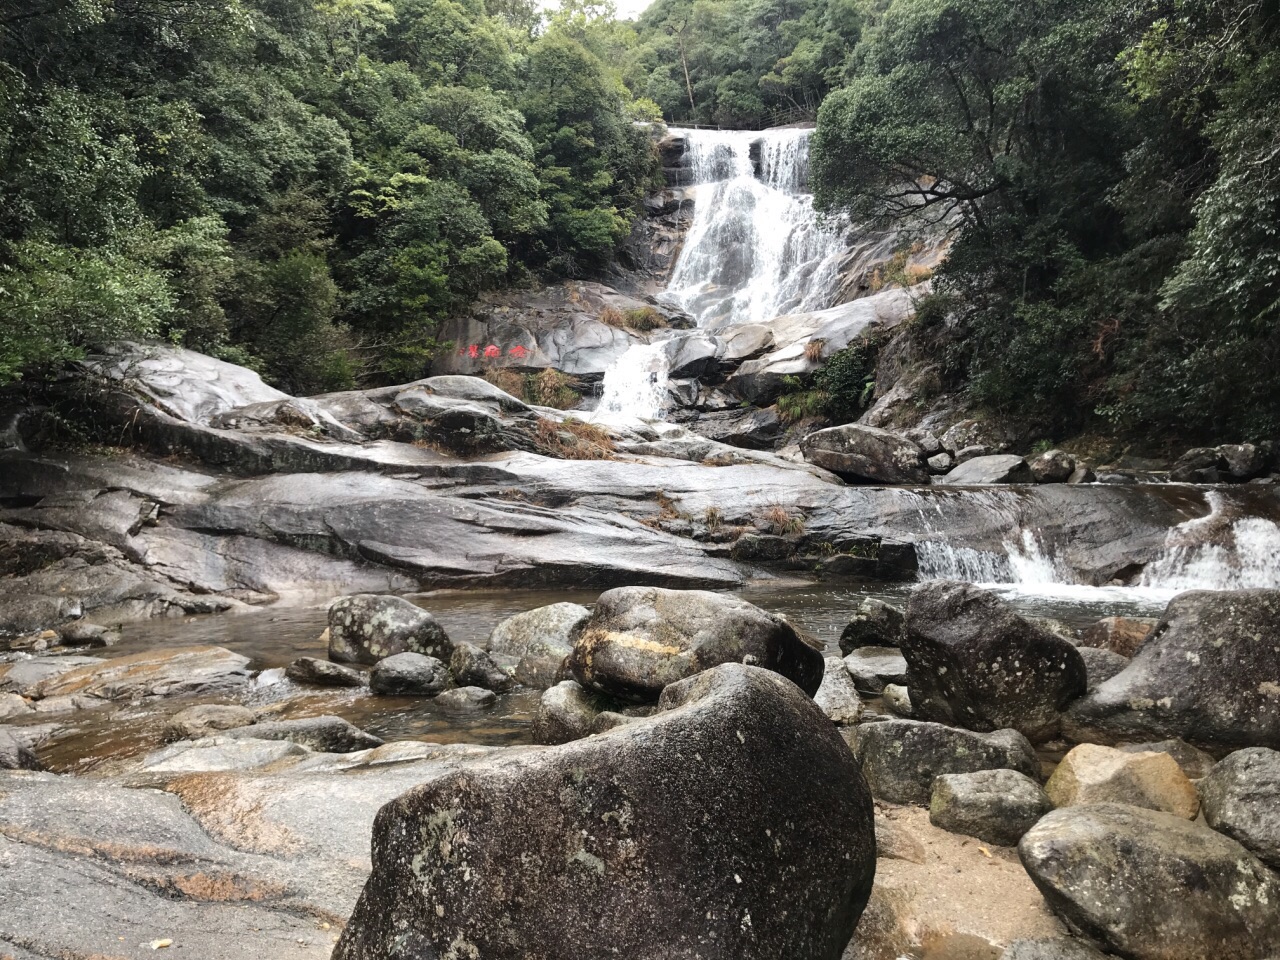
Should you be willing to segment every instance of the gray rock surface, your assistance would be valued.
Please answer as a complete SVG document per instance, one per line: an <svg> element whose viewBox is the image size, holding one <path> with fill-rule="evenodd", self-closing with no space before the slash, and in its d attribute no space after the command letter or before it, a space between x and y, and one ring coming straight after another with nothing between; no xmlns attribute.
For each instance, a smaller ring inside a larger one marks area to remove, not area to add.
<svg viewBox="0 0 1280 960"><path fill-rule="evenodd" d="M1081 645L1076 648L1085 665L1088 689L1092 689L1115 676L1128 666L1129 659L1113 651Z"/></svg>
<svg viewBox="0 0 1280 960"><path fill-rule="evenodd" d="M533 739L537 744L558 745L583 738L591 732L593 724L602 709L602 699L585 690L574 680L565 680L545 690L540 699L532 730Z"/></svg>
<svg viewBox="0 0 1280 960"><path fill-rule="evenodd" d="M909 718L914 715L914 709L911 703L909 689L904 686L896 684L886 684L882 693L883 702L887 710L900 717Z"/></svg>
<svg viewBox="0 0 1280 960"><path fill-rule="evenodd" d="M1001 769L978 771L973 773L941 775L934 780L930 800L930 822L941 829L974 837L997 845L1012 846L1041 818L1053 809L1050 799L1034 779L1013 770Z"/></svg>
<svg viewBox="0 0 1280 960"><path fill-rule="evenodd" d="M510 618L498 624L491 633L488 644L490 650L519 658L515 673L516 679L528 686L545 689L567 678L566 661L582 629L590 618L592 612L579 604L561 602L534 609Z"/></svg>
<svg viewBox="0 0 1280 960"><path fill-rule="evenodd" d="M855 608L849 623L843 628L839 641L840 651L846 655L860 647L898 647L905 632L905 613L897 607L874 598L863 598Z"/></svg>
<svg viewBox="0 0 1280 960"><path fill-rule="evenodd" d="M1280 751L1259 747L1236 751L1220 761L1199 784L1205 820L1212 828L1235 839L1273 869L1280 870Z"/></svg>
<svg viewBox="0 0 1280 960"><path fill-rule="evenodd" d="M1080 638L1080 647L1102 649L1129 658L1133 657L1157 624L1159 620L1143 618L1131 618L1114 616L1104 618L1083 631Z"/></svg>
<svg viewBox="0 0 1280 960"><path fill-rule="evenodd" d="M37 770L41 769L40 765L33 752L7 729L0 727L0 770Z"/></svg>
<svg viewBox="0 0 1280 960"><path fill-rule="evenodd" d="M1129 744L1123 744L1118 747L1123 751L1132 753L1151 752L1164 753L1172 756L1189 779L1198 780L1208 775L1216 763L1213 756L1179 739Z"/></svg>
<svg viewBox="0 0 1280 960"><path fill-rule="evenodd" d="M374 694L397 696L436 696L448 687L450 680L448 666L437 658L418 653L408 652L391 655L377 662L370 673L370 688Z"/></svg>
<svg viewBox="0 0 1280 960"><path fill-rule="evenodd" d="M328 615L329 657L336 662L374 664L386 657L406 652L422 654L447 661L452 653L452 644L444 630L430 613L400 597L369 595L356 595L337 599L331 604Z"/></svg>
<svg viewBox="0 0 1280 960"><path fill-rule="evenodd" d="M667 688L659 715L572 744L525 754L414 790L382 810L374 830L374 870L334 953L335 960L385 960L395 943L422 956L440 955L465 943L474 956L531 960L714 956L838 960L870 895L876 849L870 796L851 756L833 726L798 688L771 672L728 663ZM514 911L509 890L525 891ZM566 909L566 904L593 904L592 910Z"/></svg>
<svg viewBox="0 0 1280 960"><path fill-rule="evenodd" d="M334 716L320 716L297 719L260 722L228 730L222 735L232 739L248 739L286 741L300 745L317 752L330 753L347 753L375 748L383 745L383 740L360 729L344 719Z"/></svg>
<svg viewBox="0 0 1280 960"><path fill-rule="evenodd" d="M800 441L801 450L807 461L830 471L847 481L857 483L904 484L929 484L929 473L919 446L906 438L878 428L857 424L847 424L813 432Z"/></svg>
<svg viewBox="0 0 1280 960"><path fill-rule="evenodd" d="M569 663L575 678L583 687L632 702L654 702L665 686L723 663L746 663L779 672L811 696L817 691L825 671L823 654L805 643L787 621L736 597L702 591L678 591L629 586L602 593L590 619L577 640Z"/></svg>
<svg viewBox="0 0 1280 960"><path fill-rule="evenodd" d="M827 717L838 725L847 725L856 724L861 716L863 707L852 678L842 659L835 657L828 657L825 661L825 668L822 681L814 697L814 701Z"/></svg>
<svg viewBox="0 0 1280 960"><path fill-rule="evenodd" d="M964 583L934 580L914 590L907 611L907 633L901 648L908 665L908 683L916 715L923 719L956 724L981 731L1013 727L1034 740L1045 740L1056 734L1062 710L1087 691L1086 667L1075 646L1021 616L995 594Z"/></svg>
<svg viewBox="0 0 1280 960"><path fill-rule="evenodd" d="M1160 811L1193 821L1199 810L1200 800L1196 789L1173 757L1166 753L1134 753L1094 744L1079 744L1065 755L1046 784L1045 791L1056 807L1109 802L1126 804Z"/></svg>
<svg viewBox="0 0 1280 960"><path fill-rule="evenodd" d="M1120 955L1137 960L1258 960L1280 950L1280 879L1234 840L1178 817L1126 805L1109 803L1060 809L1046 816L1024 836L1018 848L1022 862L1050 905L1070 927Z"/></svg>
<svg viewBox="0 0 1280 960"><path fill-rule="evenodd" d="M368 682L368 674L342 664L310 657L302 657L294 660L285 668L285 677L297 683L316 686L355 688L366 686Z"/></svg>
<svg viewBox="0 0 1280 960"><path fill-rule="evenodd" d="M1012 455L997 454L993 455L975 456L962 462L945 475L934 479L935 483L950 485L982 485L1028 483L1034 480L1031 470L1023 458Z"/></svg>
<svg viewBox="0 0 1280 960"><path fill-rule="evenodd" d="M242 689L250 682L249 659L219 646L202 647L174 647L125 656L88 664L40 681L33 692L40 699L75 695L96 697L108 700L129 700L143 697L233 693Z"/></svg>
<svg viewBox="0 0 1280 960"><path fill-rule="evenodd" d="M870 694L880 693L888 684L906 685L907 681L907 663L898 647L866 646L851 650L843 661L858 690Z"/></svg>
<svg viewBox="0 0 1280 960"><path fill-rule="evenodd" d="M1061 450L1054 449L1038 455L1031 459L1028 464L1033 480L1038 483L1064 483L1068 481L1075 470L1077 463L1073 456Z"/></svg>
<svg viewBox="0 0 1280 960"><path fill-rule="evenodd" d="M1107 956L1086 942L1072 939L1059 938L1055 939L1021 940L1011 943L1000 956L998 960L1107 960Z"/></svg>
<svg viewBox="0 0 1280 960"><path fill-rule="evenodd" d="M1033 778L1038 773L1039 764L1032 746L1022 735L1010 729L983 734L934 723L900 719L860 724L854 749L873 793L877 798L896 803L929 804L935 777L947 774L971 773L983 770L1010 769Z"/></svg>
<svg viewBox="0 0 1280 960"><path fill-rule="evenodd" d="M501 668L487 652L473 644L464 642L455 644L449 664L450 671L456 683L462 687L479 687L489 690L500 692L511 689L516 683L510 674Z"/></svg>
<svg viewBox="0 0 1280 960"><path fill-rule="evenodd" d="M174 714L165 726L164 737L170 740L195 740L254 723L256 719L255 713L246 707L228 704L201 704L184 709Z"/></svg>

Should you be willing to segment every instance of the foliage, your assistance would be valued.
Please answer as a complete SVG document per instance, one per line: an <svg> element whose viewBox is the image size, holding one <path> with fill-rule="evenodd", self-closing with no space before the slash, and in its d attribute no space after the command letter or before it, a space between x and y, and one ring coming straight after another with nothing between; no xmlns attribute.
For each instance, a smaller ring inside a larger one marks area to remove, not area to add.
<svg viewBox="0 0 1280 960"><path fill-rule="evenodd" d="M587 460L611 460L614 450L612 439L608 431L599 426L574 419L570 417L559 423L546 419L539 419L536 429L536 437L539 449L548 455L564 459Z"/></svg>
<svg viewBox="0 0 1280 960"><path fill-rule="evenodd" d="M875 383L875 359L878 348L877 343L858 340L830 356L820 370L809 378L787 377L785 381L788 391L777 400L779 416L785 421L793 422L813 417L823 417L840 422L854 421L868 405Z"/></svg>

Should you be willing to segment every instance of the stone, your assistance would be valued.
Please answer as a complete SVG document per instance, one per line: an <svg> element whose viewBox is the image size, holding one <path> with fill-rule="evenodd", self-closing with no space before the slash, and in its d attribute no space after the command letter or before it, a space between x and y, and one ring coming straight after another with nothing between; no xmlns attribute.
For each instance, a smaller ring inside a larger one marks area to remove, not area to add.
<svg viewBox="0 0 1280 960"><path fill-rule="evenodd" d="M26 715L34 712L34 708L20 695L13 693L0 693L0 720Z"/></svg>
<svg viewBox="0 0 1280 960"><path fill-rule="evenodd" d="M452 712L470 712L493 706L497 700L496 694L492 690L478 686L463 686L447 690L435 697L433 704L440 709Z"/></svg>
<svg viewBox="0 0 1280 960"><path fill-rule="evenodd" d="M448 687L450 680L448 667L437 658L417 653L407 652L393 655L378 661L370 672L370 687L373 693L381 695L410 696L436 696Z"/></svg>
<svg viewBox="0 0 1280 960"><path fill-rule="evenodd" d="M81 667L104 662L102 658L83 656L51 656L20 660L9 663L0 663L0 691L15 693L25 697L33 697L42 682L62 675Z"/></svg>
<svg viewBox="0 0 1280 960"><path fill-rule="evenodd" d="M386 657L407 652L431 656L447 661L452 652L452 645L446 633L430 613L399 597L362 594L336 599L328 610L329 659L339 662L373 664Z"/></svg>
<svg viewBox="0 0 1280 960"><path fill-rule="evenodd" d="M948 473L955 465L956 461L952 454L945 452L941 452L927 458L926 465L930 473L934 475L940 475Z"/></svg>
<svg viewBox="0 0 1280 960"><path fill-rule="evenodd" d="M455 645L450 661L450 671L456 683L463 687L473 686L499 692L511 689L516 684L511 675L501 668L487 652L474 644L463 642Z"/></svg>
<svg viewBox="0 0 1280 960"><path fill-rule="evenodd" d="M825 667L823 654L806 644L788 622L737 597L703 591L682 591L640 587L623 587L602 594L570 657L570 669L580 685L628 702L654 702L665 686L726 662L746 663L779 672L812 697L821 683Z"/></svg>
<svg viewBox="0 0 1280 960"><path fill-rule="evenodd" d="M886 684L882 693L882 701L885 707L892 713L900 717L911 717L914 713L910 698L909 688L896 684Z"/></svg>
<svg viewBox="0 0 1280 960"><path fill-rule="evenodd" d="M1082 646L1076 647L1085 664L1088 688L1091 689L1115 676L1128 666L1129 659L1117 653L1104 649Z"/></svg>
<svg viewBox="0 0 1280 960"><path fill-rule="evenodd" d="M877 859L896 859L923 865L929 860L927 850L919 838L902 825L877 815L876 821Z"/></svg>
<svg viewBox="0 0 1280 960"><path fill-rule="evenodd" d="M942 477L936 478L934 482L949 485L984 485L1029 483L1034 481L1030 468L1022 457L1004 454L975 456L960 463L961 455L957 454L958 465Z"/></svg>
<svg viewBox="0 0 1280 960"><path fill-rule="evenodd" d="M847 671L851 675L858 690L870 694L880 693L888 683L905 685L907 681L907 663L898 647L865 646L850 651L843 661Z"/></svg>
<svg viewBox="0 0 1280 960"><path fill-rule="evenodd" d="M1078 464L1066 482L1073 485L1080 484L1091 484L1096 482L1098 478L1093 468L1086 464Z"/></svg>
<svg viewBox="0 0 1280 960"><path fill-rule="evenodd" d="M1129 618L1115 616L1105 618L1085 629L1080 636L1079 646L1106 650L1131 659L1137 652L1159 621L1154 619Z"/></svg>
<svg viewBox="0 0 1280 960"><path fill-rule="evenodd" d="M59 627L57 632L62 646L75 647L101 648L116 645L120 640L120 635L106 627L80 620Z"/></svg>
<svg viewBox="0 0 1280 960"><path fill-rule="evenodd" d="M1037 483L1064 483L1069 480L1076 468L1076 461L1073 456L1061 450L1053 449L1038 455L1031 459L1028 464L1033 480Z"/></svg>
<svg viewBox="0 0 1280 960"><path fill-rule="evenodd" d="M1227 474L1234 481L1247 481L1263 475L1267 468L1267 458L1257 445L1247 444L1232 444L1219 446L1217 450Z"/></svg>
<svg viewBox="0 0 1280 960"><path fill-rule="evenodd" d="M842 631L839 641L840 651L846 655L861 647L898 647L905 632L905 614L900 608L873 598L863 598L855 609L849 622Z"/></svg>
<svg viewBox="0 0 1280 960"><path fill-rule="evenodd" d="M565 663L579 635L591 616L591 611L578 604L563 602L534 609L512 617L498 624L490 634L488 650L520 658L514 675L521 684L541 689L551 687L569 677Z"/></svg>
<svg viewBox="0 0 1280 960"><path fill-rule="evenodd" d="M20 741L8 730L0 727L0 770L40 770L41 766L34 754L25 744Z"/></svg>
<svg viewBox="0 0 1280 960"><path fill-rule="evenodd" d="M998 960L1108 960L1106 956L1084 941L1063 938L1020 940L1012 942L1000 956Z"/></svg>
<svg viewBox="0 0 1280 960"><path fill-rule="evenodd" d="M366 686L369 681L366 673L341 664L309 657L294 659L285 669L285 676L294 682L306 685L353 688Z"/></svg>
<svg viewBox="0 0 1280 960"><path fill-rule="evenodd" d="M1237 842L1179 817L1124 804L1108 803L1061 808L1047 815L1025 835L1019 845L1020 859L1054 911L1074 930L1100 943L1106 950L1137 960L1258 960L1280 951L1280 879Z"/></svg>
<svg viewBox="0 0 1280 960"><path fill-rule="evenodd" d="M383 740L364 731L344 719L334 716L319 716L305 718L262 722L226 731L223 735L232 739L246 738L259 740L288 741L318 752L327 753L346 753L375 748L383 745Z"/></svg>
<svg viewBox="0 0 1280 960"><path fill-rule="evenodd" d="M903 484L926 484L931 481L919 445L904 437L875 427L858 424L847 424L814 432L801 440L800 447L806 461L830 471L847 481L855 483Z"/></svg>
<svg viewBox="0 0 1280 960"><path fill-rule="evenodd" d="M971 445L954 451L954 464L957 466L977 458L990 456L992 452L990 448L984 445Z"/></svg>
<svg viewBox="0 0 1280 960"><path fill-rule="evenodd" d="M1177 738L1210 750L1280 744L1280 590L1245 590L1226 592L1187 592L1171 600L1160 622L1125 669L1072 705L1062 727L1067 737L1078 742L1109 743Z"/></svg>
<svg viewBox="0 0 1280 960"><path fill-rule="evenodd" d="M1280 870L1280 751L1264 748L1249 748L1229 754L1199 783L1205 819L1210 827L1238 841L1262 861L1274 869Z"/></svg>
<svg viewBox="0 0 1280 960"><path fill-rule="evenodd" d="M1133 753L1164 753L1174 758L1187 777L1192 780L1198 780L1208 775L1217 762L1213 756L1179 739L1130 744L1123 744L1118 747L1123 751Z"/></svg>
<svg viewBox="0 0 1280 960"><path fill-rule="evenodd" d="M249 659L224 648L212 647L173 647L91 663L43 680L36 685L35 695L40 698L79 695L111 700L127 700L150 696L208 695L234 693L244 688L250 682Z"/></svg>
<svg viewBox="0 0 1280 960"><path fill-rule="evenodd" d="M839 960L871 893L876 850L871 799L857 767L835 728L797 687L771 671L726 663L667 687L655 717L570 744L485 763L410 791L382 809L373 830L373 872L333 953L333 960L384 960L399 951L404 957L466 956L498 960L601 960L605 958L787 957L791 960Z"/></svg>
<svg viewBox="0 0 1280 960"><path fill-rule="evenodd" d="M1045 790L1055 807L1111 802L1128 804L1171 814L1191 820L1197 816L1200 802L1197 790L1173 758L1166 753L1130 753L1102 745L1080 744L1067 753L1046 784Z"/></svg>
<svg viewBox="0 0 1280 960"><path fill-rule="evenodd" d="M533 742L548 745L557 745L580 739L588 735L597 716L601 711L600 699L584 690L575 680L565 680L543 691L532 727Z"/></svg>
<svg viewBox="0 0 1280 960"><path fill-rule="evenodd" d="M931 823L941 829L974 837L996 845L1013 846L1042 817L1054 808L1045 792L1035 780L1014 770L996 769L963 774L946 774L937 777L933 783L929 806Z"/></svg>
<svg viewBox="0 0 1280 960"><path fill-rule="evenodd" d="M857 723L862 713L862 704L854 685L853 680L845 666L844 661L835 657L828 657L825 661L825 669L823 679L814 697L814 701L828 718L838 725L849 725Z"/></svg>
<svg viewBox="0 0 1280 960"><path fill-rule="evenodd" d="M1194 448L1183 454L1172 466L1169 473L1170 481L1178 483L1218 483L1221 478L1220 472L1225 466L1225 462L1218 450L1211 448Z"/></svg>
<svg viewBox="0 0 1280 960"><path fill-rule="evenodd" d="M929 804L935 778L944 774L971 773L982 770L1011 769L1033 778L1040 770L1032 744L1013 729L984 734L928 722L900 719L892 719L874 723L864 723L856 728L855 750L874 797L894 803Z"/></svg>
<svg viewBox="0 0 1280 960"><path fill-rule="evenodd" d="M954 724L980 731L1013 728L1037 742L1049 739L1057 733L1061 711L1087 691L1085 662L1072 644L1019 615L995 594L961 582L933 581L916 588L907 608L907 631L901 649L908 666L908 682L915 714L922 719Z"/></svg>
<svg viewBox="0 0 1280 960"><path fill-rule="evenodd" d="M251 770L306 756L310 752L302 745L283 739L273 740L220 735L176 743L152 752L141 761L141 770L159 774L202 773Z"/></svg>
<svg viewBox="0 0 1280 960"><path fill-rule="evenodd" d="M236 705L202 704L184 709L173 715L165 726L163 735L166 740L191 740L205 738L220 732L253 724L256 719L255 712L245 707Z"/></svg>

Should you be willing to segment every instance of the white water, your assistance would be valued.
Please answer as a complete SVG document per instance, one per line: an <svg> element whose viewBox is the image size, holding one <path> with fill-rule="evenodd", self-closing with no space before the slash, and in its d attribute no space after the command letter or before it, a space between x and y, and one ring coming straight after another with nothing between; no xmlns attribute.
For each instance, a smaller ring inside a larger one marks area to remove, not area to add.
<svg viewBox="0 0 1280 960"><path fill-rule="evenodd" d="M838 265L845 246L843 235L818 221L808 189L809 130L786 129L762 132L672 130L687 140L686 154L693 183L697 188L693 220L664 298L693 316L700 328L750 322L765 323L787 313L830 307L838 282ZM667 357L652 345L634 345L605 371L600 414L661 419L667 400ZM759 177L751 156L753 143L759 143Z"/></svg>

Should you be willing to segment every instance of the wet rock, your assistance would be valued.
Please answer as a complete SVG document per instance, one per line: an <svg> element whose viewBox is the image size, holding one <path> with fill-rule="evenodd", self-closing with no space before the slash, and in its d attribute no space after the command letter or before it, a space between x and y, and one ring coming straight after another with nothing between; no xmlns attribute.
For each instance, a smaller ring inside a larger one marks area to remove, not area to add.
<svg viewBox="0 0 1280 960"><path fill-rule="evenodd" d="M500 692L511 689L515 684L511 675L501 668L486 651L473 644L462 642L455 645L450 661L450 671L456 683L462 687L479 687L489 690Z"/></svg>
<svg viewBox="0 0 1280 960"><path fill-rule="evenodd" d="M1265 474L1267 467L1267 459L1263 451L1253 444L1220 445L1217 450L1226 472L1231 479L1238 482L1250 480Z"/></svg>
<svg viewBox="0 0 1280 960"><path fill-rule="evenodd" d="M62 646L75 647L100 648L112 646L120 642L120 635L106 627L83 621L76 621L58 628L58 634Z"/></svg>
<svg viewBox="0 0 1280 960"><path fill-rule="evenodd" d="M859 424L847 424L818 431L807 436L800 442L801 451L808 462L824 468L852 483L912 484L929 484L929 473L919 446L906 438L882 429Z"/></svg>
<svg viewBox="0 0 1280 960"><path fill-rule="evenodd" d="M362 594L337 599L329 608L329 658L334 661L374 664L385 657L410 652L447 660L452 652L452 645L444 630L430 613L399 597Z"/></svg>
<svg viewBox="0 0 1280 960"><path fill-rule="evenodd" d="M173 715L164 728L165 740L191 740L205 738L221 732L253 724L256 719L255 713L248 708L236 705L203 704L187 708Z"/></svg>
<svg viewBox="0 0 1280 960"><path fill-rule="evenodd" d="M1108 650L1081 646L1076 649L1085 663L1088 689L1091 689L1115 676L1129 665L1129 659L1119 654Z"/></svg>
<svg viewBox="0 0 1280 960"><path fill-rule="evenodd" d="M1131 753L1166 753L1174 759L1189 779L1198 780L1206 776L1214 766L1216 762L1213 756L1179 739L1171 739L1162 741L1119 745L1120 750Z"/></svg>
<svg viewBox="0 0 1280 960"><path fill-rule="evenodd" d="M944 476L935 479L936 483L951 485L982 485L1028 483L1033 482L1034 478L1029 467L1024 459L1018 456L997 454L993 455L975 456L970 459L966 459ZM957 453L957 462L961 459Z"/></svg>
<svg viewBox="0 0 1280 960"><path fill-rule="evenodd" d="M292 741L232 737L224 734L196 740L175 743L147 755L141 763L141 770L151 773L175 773L218 772L250 770L305 756L309 753L305 747Z"/></svg>
<svg viewBox="0 0 1280 960"><path fill-rule="evenodd" d="M840 651L846 655L861 647L898 647L905 632L905 614L897 607L873 598L864 598L854 610L851 620L843 629L839 641Z"/></svg>
<svg viewBox="0 0 1280 960"><path fill-rule="evenodd" d="M703 591L681 591L626 586L601 594L590 620L576 642L569 666L580 685L631 702L654 702L665 686L726 662L746 663L776 671L794 682L811 697L818 690L824 671L823 654L806 644L787 621L736 597Z"/></svg>
<svg viewBox="0 0 1280 960"><path fill-rule="evenodd" d="M974 446L984 446L998 453L1009 447L1009 437L1006 431L997 423L972 419L958 422L944 432L940 438L942 446L945 450L956 452Z"/></svg>
<svg viewBox="0 0 1280 960"><path fill-rule="evenodd" d="M1033 747L1022 735L1010 729L983 734L933 723L901 719L859 725L854 749L874 796L895 803L929 804L934 778L946 774L968 773L994 769L1011 769L1032 777L1038 773L1039 766Z"/></svg>
<svg viewBox="0 0 1280 960"><path fill-rule="evenodd" d="M900 717L911 717L914 713L908 687L896 684L886 684L882 693L882 700L886 708L892 713Z"/></svg>
<svg viewBox="0 0 1280 960"><path fill-rule="evenodd" d="M26 715L34 712L34 708L23 697L13 693L2 693L0 697L0 720Z"/></svg>
<svg viewBox="0 0 1280 960"><path fill-rule="evenodd" d="M1189 592L1176 597L1167 608L1161 622L1124 671L1093 690L1069 709L1063 730L1073 741L1101 743L1176 738L1210 749L1272 745L1280 741L1280 590L1248 590L1232 592Z"/></svg>
<svg viewBox="0 0 1280 960"><path fill-rule="evenodd" d="M589 693L573 680L565 680L544 691L533 724L532 733L535 743L550 745L559 745L583 738L591 732L593 723L601 710L600 698Z"/></svg>
<svg viewBox="0 0 1280 960"><path fill-rule="evenodd" d="M1066 482L1073 485L1078 484L1090 484L1097 481L1097 476L1094 470L1088 464L1080 464L1075 468Z"/></svg>
<svg viewBox="0 0 1280 960"><path fill-rule="evenodd" d="M771 450L784 435L787 425L780 418L774 407L763 409L732 409L702 414L689 425L699 435L731 446L751 450Z"/></svg>
<svg viewBox="0 0 1280 960"><path fill-rule="evenodd" d="M1073 929L1099 942L1108 950L1136 960L1257 960L1280 950L1280 879L1235 841L1178 817L1123 804L1108 803L1058 809L1044 818L1024 836L1018 848L1024 866L1053 909Z"/></svg>
<svg viewBox="0 0 1280 960"><path fill-rule="evenodd" d="M908 684L917 717L987 731L1006 727L1016 729L1033 740L1047 740L1057 732L1061 711L1087 690L1085 662L1072 644L1023 618L995 594L964 583L934 580L914 590L907 611L907 632L901 648L908 665Z"/></svg>
<svg viewBox="0 0 1280 960"><path fill-rule="evenodd" d="M1103 954L1089 944L1079 940L1060 938L1052 939L1022 940L1015 941L1000 955L999 960L1107 960L1107 955Z"/></svg>
<svg viewBox="0 0 1280 960"><path fill-rule="evenodd" d="M898 647L865 646L852 650L844 659L844 664L859 691L870 694L880 693L889 683L903 685L907 683L907 663Z"/></svg>
<svg viewBox="0 0 1280 960"><path fill-rule="evenodd" d="M1146 619L1119 617L1106 617L1082 631L1079 643L1080 647L1103 649L1131 659L1137 652L1159 621L1154 619Z"/></svg>
<svg viewBox="0 0 1280 960"><path fill-rule="evenodd" d="M40 698L80 695L110 700L126 700L149 696L173 696L199 694L224 694L237 692L250 682L249 659L220 647L176 647L107 660L82 666L38 682L34 694Z"/></svg>
<svg viewBox="0 0 1280 960"><path fill-rule="evenodd" d="M40 770L41 766L32 751L7 729L0 727L0 770Z"/></svg>
<svg viewBox="0 0 1280 960"><path fill-rule="evenodd" d="M1225 468L1225 462L1217 450L1212 448L1195 448L1188 451L1177 460L1170 469L1169 478L1172 482L1185 483L1218 483L1221 478L1221 468Z"/></svg>
<svg viewBox="0 0 1280 960"><path fill-rule="evenodd" d="M477 686L463 686L447 690L435 697L433 704L437 707L446 711L462 713L475 711L493 706L497 699L496 695L492 690Z"/></svg>
<svg viewBox="0 0 1280 960"><path fill-rule="evenodd" d="M383 740L364 731L344 719L334 716L321 716L297 719L261 722L227 731L224 736L234 739L248 738L261 740L288 741L321 753L346 753L375 748L383 745Z"/></svg>
<svg viewBox="0 0 1280 960"><path fill-rule="evenodd" d="M1200 803L1196 789L1172 757L1164 753L1129 753L1101 745L1081 744L1066 754L1044 788L1055 807L1109 802L1127 804L1172 814L1187 819L1195 819Z"/></svg>
<svg viewBox="0 0 1280 960"><path fill-rule="evenodd" d="M520 658L515 673L516 680L527 686L543 689L551 687L568 677L565 662L582 630L591 616L591 611L578 604L562 602L534 609L507 619L495 627L489 638L488 650Z"/></svg>
<svg viewBox="0 0 1280 960"><path fill-rule="evenodd" d="M771 672L727 663L666 688L658 715L575 743L471 768L412 791L383 808L375 825L373 873L334 952L334 960L386 960L396 942L420 957L459 949L493 960L593 960L608 957L779 957L801 960L838 960L870 895L875 849L871 802L865 784L838 733L799 689ZM519 910L512 910L511 890L523 891ZM568 904L592 904L591 910L565 909Z"/></svg>
<svg viewBox="0 0 1280 960"><path fill-rule="evenodd" d="M1263 748L1250 748L1229 754L1199 783L1205 820L1212 828L1238 841L1265 863L1280 871L1280 751Z"/></svg>
<svg viewBox="0 0 1280 960"><path fill-rule="evenodd" d="M828 718L838 725L848 725L857 723L862 713L862 704L854 685L853 680L845 666L844 661L835 657L828 657L825 661L825 669L823 679L814 697L814 701Z"/></svg>
<svg viewBox="0 0 1280 960"><path fill-rule="evenodd" d="M301 657L291 662L285 670L285 676L296 683L317 686L354 688L366 686L369 681L366 673L341 664L309 657Z"/></svg>
<svg viewBox="0 0 1280 960"><path fill-rule="evenodd" d="M378 661L370 672L370 686L373 693L383 695L416 696L436 696L448 687L450 678L447 666L437 658L412 652L395 654Z"/></svg>
<svg viewBox="0 0 1280 960"><path fill-rule="evenodd" d="M795 541L786 537L774 535L745 533L733 543L731 554L734 560L750 562L775 562L788 559L796 554L798 547Z"/></svg>
<svg viewBox="0 0 1280 960"><path fill-rule="evenodd" d="M1013 846L1042 817L1053 809L1053 804L1037 782L1024 774L1012 770L1000 769L979 771L973 773L941 775L934 780L930 801L930 821L934 826L1003 846Z"/></svg>
<svg viewBox="0 0 1280 960"><path fill-rule="evenodd" d="M1030 460L1028 466L1033 480L1037 483L1066 483L1076 469L1076 461L1074 457L1064 451L1055 449L1042 453Z"/></svg>

